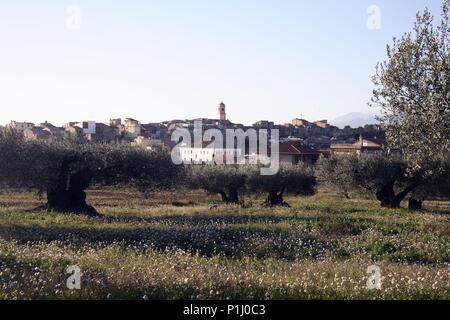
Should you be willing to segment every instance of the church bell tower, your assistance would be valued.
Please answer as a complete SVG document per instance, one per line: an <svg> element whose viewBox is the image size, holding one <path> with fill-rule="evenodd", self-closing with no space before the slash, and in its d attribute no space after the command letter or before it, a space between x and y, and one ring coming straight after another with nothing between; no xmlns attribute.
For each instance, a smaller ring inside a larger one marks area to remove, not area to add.
<svg viewBox="0 0 450 320"><path fill-rule="evenodd" d="M226 114L225 107L226 107L224 103L222 102L221 102L218 109L219 117L219 118L221 121L225 121L226 119Z"/></svg>

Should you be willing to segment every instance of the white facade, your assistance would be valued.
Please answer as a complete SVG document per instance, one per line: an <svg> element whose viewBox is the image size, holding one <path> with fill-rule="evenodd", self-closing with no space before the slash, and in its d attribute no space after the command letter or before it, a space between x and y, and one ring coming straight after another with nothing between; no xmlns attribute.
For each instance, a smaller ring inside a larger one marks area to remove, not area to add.
<svg viewBox="0 0 450 320"><path fill-rule="evenodd" d="M218 148L220 149L212 148L200 148L181 146L179 149L179 154L180 158L183 163L199 163L197 164L206 163L230 163L235 159L240 160L242 153L240 149L228 149ZM241 161L244 161L243 156Z"/></svg>
<svg viewBox="0 0 450 320"><path fill-rule="evenodd" d="M96 132L96 122L94 121L85 121L81 122L74 125L83 129L83 134L95 134Z"/></svg>

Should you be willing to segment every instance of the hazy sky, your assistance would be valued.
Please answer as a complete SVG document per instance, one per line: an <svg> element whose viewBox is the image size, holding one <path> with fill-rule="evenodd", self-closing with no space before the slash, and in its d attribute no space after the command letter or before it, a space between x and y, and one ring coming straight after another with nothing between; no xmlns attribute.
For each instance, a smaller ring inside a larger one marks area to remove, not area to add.
<svg viewBox="0 0 450 320"><path fill-rule="evenodd" d="M299 115L311 120L322 118L331 119L349 112L372 112L366 105L372 90L371 78L376 62L385 57L385 45L412 28L416 12L426 5L438 16L442 0L309 0L162 0L158 1L44 0L0 0L0 124L14 120L40 122L46 120L59 124L72 120L89 120L106 121L113 117L134 117L144 122L217 116L217 106L223 99L230 120L247 124L263 119L284 123ZM381 29L369 29L367 7L377 5L381 10ZM67 9L74 5L81 9L80 21L75 12Z"/></svg>

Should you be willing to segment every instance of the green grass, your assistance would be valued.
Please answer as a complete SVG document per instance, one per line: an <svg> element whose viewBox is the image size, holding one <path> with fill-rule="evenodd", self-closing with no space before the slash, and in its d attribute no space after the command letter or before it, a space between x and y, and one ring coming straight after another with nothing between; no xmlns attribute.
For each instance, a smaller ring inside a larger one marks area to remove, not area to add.
<svg viewBox="0 0 450 320"><path fill-rule="evenodd" d="M159 194L146 199L131 190L90 190L88 198L103 216L95 218L32 210L45 200L30 193L0 193L0 298L7 299L140 299L145 295L151 299L450 299L450 222L447 202L426 203L426 211L413 213L403 209L396 210L380 209L375 201L364 199L344 200L332 195L322 194L308 198L287 198L292 208L265 208L258 205L262 199L250 198L254 205L245 209L235 206L210 207L217 198L198 192L183 194ZM65 268L70 265L78 265L82 270L82 291L67 290ZM382 268L382 290L367 290L367 267L375 264Z"/></svg>

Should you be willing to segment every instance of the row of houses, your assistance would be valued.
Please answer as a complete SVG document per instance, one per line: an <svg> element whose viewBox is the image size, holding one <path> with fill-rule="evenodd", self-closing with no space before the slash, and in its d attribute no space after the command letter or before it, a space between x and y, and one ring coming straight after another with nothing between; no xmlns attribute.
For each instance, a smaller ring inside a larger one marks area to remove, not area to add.
<svg viewBox="0 0 450 320"><path fill-rule="evenodd" d="M365 134L361 134L358 140L354 141L350 139L339 141L333 137L333 133L339 132L339 128L331 126L327 120L322 120L311 122L301 118L294 118L291 123L280 125L276 125L273 121L263 120L259 121L248 127L230 122L226 116L225 105L222 101L218 109L219 119L195 119L202 120L204 130L212 127L222 130L227 128L240 129L245 130L251 128L258 130L263 129L278 129L280 140L278 155L281 164L298 164L299 162L312 163L316 162L321 155L328 157L332 155L353 154L360 156L370 153L381 151L385 141L376 134L369 135ZM201 147L183 145L179 147L179 155L181 160L185 163L202 163L223 162L230 157L242 159L242 161L247 161L254 157L260 159L261 155L251 153L248 149L244 150L233 148L226 148L224 141L224 146L217 148L212 143L205 144ZM166 123L167 126L180 127L189 129L193 129L194 125L194 120L190 121L182 121L178 120L171 123ZM268 156L274 155L269 149Z"/></svg>
<svg viewBox="0 0 450 320"><path fill-rule="evenodd" d="M303 163L313 164L318 160L320 156L329 157L332 155L352 155L361 156L381 152L385 141L379 138L362 135L355 143L347 143L331 144L329 149L321 149L317 150L305 145L302 141L294 140L284 141L280 142L278 154L269 151L267 157L276 156L281 164L293 165ZM182 162L190 164L224 163L229 159L240 159L245 163L256 157L258 160L262 160L260 155L253 153L244 152L236 148L216 148L212 142L210 146L204 143L203 147L192 147L184 145L179 147L179 155Z"/></svg>
<svg viewBox="0 0 450 320"><path fill-rule="evenodd" d="M171 151L175 144L171 139L172 132L177 129L186 129L193 133L198 122L202 122L202 130L217 129L224 133L228 129L241 129L245 131L249 129L262 130L278 129L280 138L279 155L280 163L295 164L301 162L314 163L321 155L325 156L345 154L355 154L359 156L370 153L379 152L384 144L384 140L376 134L361 134L358 139L347 138L340 142L336 137L342 131L338 128L330 125L327 120L322 120L311 122L301 118L294 118L291 123L276 125L273 121L264 120L258 121L251 126L247 126L229 121L226 114L226 106L222 101L217 110L219 116L215 119L206 118L187 120L175 120L156 123L143 124L138 120L131 118L122 119L120 118L112 119L107 123L100 123L93 121L69 122L60 127L47 122L36 124L28 122L11 121L7 127L24 136L27 140L66 139L73 139L80 142L128 142L134 145L150 149L157 147L163 147ZM219 159L232 156L248 159L252 157L260 157L260 155L250 153L248 149L244 151L224 148L199 148L180 146L180 157L184 163L204 163L215 162Z"/></svg>
<svg viewBox="0 0 450 320"><path fill-rule="evenodd" d="M77 137L86 141L105 142L119 141L121 139L125 139L134 145L150 149L161 147L169 149L169 144L161 138L160 133L153 130L146 136L142 135L143 131L141 127L133 125L126 127L119 124L116 118L115 125L111 126L100 123L89 122L75 123L69 123L62 127L56 127L48 123L32 126L28 124L21 123L16 126L10 126L18 132L22 131L26 139L49 139L53 137ZM359 156L380 152L384 144L384 140L375 136L361 135L357 141L352 143L332 143L329 148L321 149L315 149L308 146L302 141L298 139L280 141L278 155L272 154L269 149L269 156L278 156L281 164L315 163L321 155L327 157L334 155L353 154ZM212 143L205 143L201 148L183 145L179 147L179 154L182 162L192 164L224 162L231 157L236 159L240 158L247 162L252 158L257 157L261 160L258 154L246 152L235 148L216 148ZM126 120L125 124L131 124Z"/></svg>
<svg viewBox="0 0 450 320"><path fill-rule="evenodd" d="M132 118L128 118L123 121L120 119L112 119L109 124L94 122L96 121L69 122L60 127L54 125L48 122L37 124L25 122L12 121L4 127L23 135L26 140L48 140L52 139L56 140L71 139L81 142L102 142L106 143L123 141L127 141L137 145L150 146L154 146L159 141L161 145L161 129L159 125L148 124L143 125L138 121Z"/></svg>

